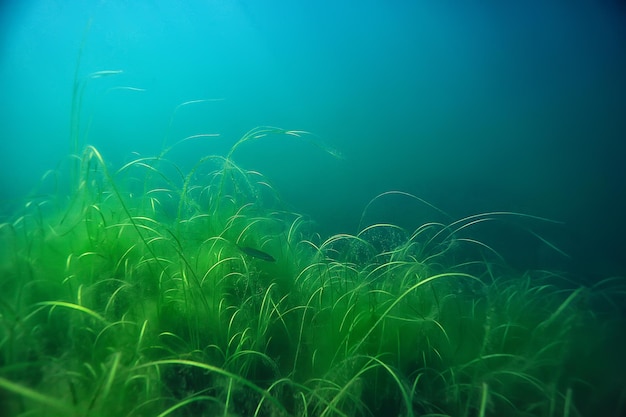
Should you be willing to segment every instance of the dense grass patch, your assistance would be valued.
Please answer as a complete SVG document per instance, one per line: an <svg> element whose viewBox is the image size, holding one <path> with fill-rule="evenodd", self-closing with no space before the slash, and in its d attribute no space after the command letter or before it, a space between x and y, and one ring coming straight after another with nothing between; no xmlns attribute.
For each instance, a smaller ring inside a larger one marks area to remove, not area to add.
<svg viewBox="0 0 626 417"><path fill-rule="evenodd" d="M87 147L80 158L72 194L32 199L12 221L0 225L0 402L3 416L25 416L542 416L621 415L625 412L623 319L618 313L626 288L622 279L608 279L591 288L579 286L557 272L512 270L496 250L468 232L481 223L530 219L539 225L546 220L513 213L488 213L448 222L427 222L413 231L388 223L367 223L365 214L360 233L320 238L308 218L288 210L264 176L236 165L233 152L242 142L270 135L301 137L304 133L259 127L237 142L228 155L203 157L189 172L182 172L166 155L137 159L113 170L94 147ZM374 198L374 205L393 193Z"/></svg>

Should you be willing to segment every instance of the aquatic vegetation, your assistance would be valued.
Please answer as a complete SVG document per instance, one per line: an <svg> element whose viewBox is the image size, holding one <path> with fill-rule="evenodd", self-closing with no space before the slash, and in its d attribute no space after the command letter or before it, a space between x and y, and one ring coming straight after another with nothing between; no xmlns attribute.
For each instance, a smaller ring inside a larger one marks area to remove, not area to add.
<svg viewBox="0 0 626 417"><path fill-rule="evenodd" d="M6 416L391 416L544 416L623 415L624 408L623 318L615 313L626 296L625 282L617 278L582 288L556 272L512 270L496 249L465 233L484 223L523 218L542 223L544 219L500 211L455 220L426 222L414 231L387 223L367 223L367 209L390 195L418 199L405 193L391 192L375 197L363 212L360 232L320 238L310 220L287 209L262 174L239 167L234 160L235 149L246 141L270 135L299 138L305 133L265 127L255 129L234 145L227 156L206 156L186 174L167 158L167 150L155 158L138 158L113 171L96 148L88 146L82 153L72 194L30 200L11 222L0 225L0 403ZM439 219L447 215L433 209Z"/></svg>

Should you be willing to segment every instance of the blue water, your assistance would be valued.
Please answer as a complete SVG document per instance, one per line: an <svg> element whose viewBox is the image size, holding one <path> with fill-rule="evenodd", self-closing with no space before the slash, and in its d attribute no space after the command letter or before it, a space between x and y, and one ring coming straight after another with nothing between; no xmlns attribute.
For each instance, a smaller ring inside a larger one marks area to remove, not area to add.
<svg viewBox="0 0 626 417"><path fill-rule="evenodd" d="M234 157L243 167L264 172L291 207L316 219L322 234L357 233L362 210L371 198L384 191L402 190L426 199L456 218L483 211L508 210L561 220L563 225L540 223L528 226L571 255L567 259L528 235L503 229L484 232L519 267L554 266L571 270L587 280L625 272L626 192L624 153L626 133L626 8L617 2L603 1L357 1L104 1L63 2L26 0L0 6L0 190L3 217L10 216L35 189L46 171L62 166L72 148L69 132L74 79L85 82L81 102L80 145L94 144L113 167L142 155L151 156L189 135L220 134L178 146L171 156L186 170L203 155L224 154L247 130L264 125L314 132L316 142L271 138L243 144ZM371 212L372 221L388 221L411 228L431 219L432 212L405 200L390 200ZM124 71L119 74L84 81L95 71ZM321 148L342 153L338 160ZM207 100L178 107L192 100Z"/></svg>

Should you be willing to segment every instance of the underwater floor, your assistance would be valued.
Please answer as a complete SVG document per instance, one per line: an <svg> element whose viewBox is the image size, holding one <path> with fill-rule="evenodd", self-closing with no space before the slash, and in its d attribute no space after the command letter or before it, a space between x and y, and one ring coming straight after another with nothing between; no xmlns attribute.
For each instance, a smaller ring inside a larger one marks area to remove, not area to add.
<svg viewBox="0 0 626 417"><path fill-rule="evenodd" d="M319 237L311 220L286 208L269 182L261 174L238 167L231 155L203 157L189 172L182 172L167 154L138 159L119 167L111 167L94 147L87 147L69 174L60 174L59 181L72 182L71 192L34 198L10 221L0 225L0 407L2 416L345 416L544 416L548 417L619 416L626 414L625 342L623 308L626 296L626 280L612 277L587 287L556 271L520 271L510 267L498 251L468 232L484 222L546 221L515 213L486 213L444 223L430 222L410 231L389 223L363 224L359 234ZM267 135L295 135L299 133L259 127L237 143Z"/></svg>

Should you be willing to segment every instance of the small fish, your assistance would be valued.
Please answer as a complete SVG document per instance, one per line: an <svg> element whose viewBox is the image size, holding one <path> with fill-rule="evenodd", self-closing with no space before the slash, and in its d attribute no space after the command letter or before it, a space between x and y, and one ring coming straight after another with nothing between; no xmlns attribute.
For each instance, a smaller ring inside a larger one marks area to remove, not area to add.
<svg viewBox="0 0 626 417"><path fill-rule="evenodd" d="M251 247L243 246L236 245L239 250L243 253L251 257L263 260L269 262L274 262L277 260L269 254L260 250Z"/></svg>

